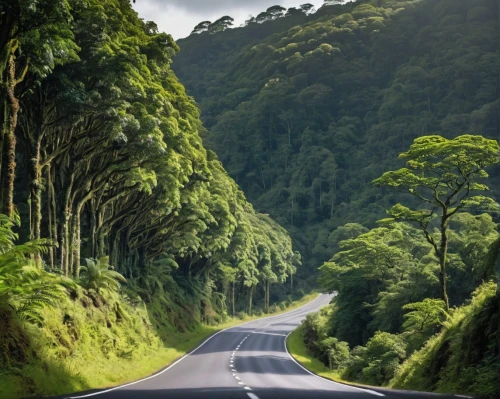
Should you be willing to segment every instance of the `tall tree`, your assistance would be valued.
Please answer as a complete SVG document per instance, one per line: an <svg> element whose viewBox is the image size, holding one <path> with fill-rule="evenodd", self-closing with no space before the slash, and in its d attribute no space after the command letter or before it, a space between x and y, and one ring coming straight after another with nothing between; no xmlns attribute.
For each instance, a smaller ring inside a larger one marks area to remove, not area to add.
<svg viewBox="0 0 500 399"><path fill-rule="evenodd" d="M209 28L212 23L211 21L205 21L201 22L197 25L194 28L191 34L197 34L208 31Z"/></svg>
<svg viewBox="0 0 500 399"><path fill-rule="evenodd" d="M464 135L452 140L439 136L425 136L415 140L408 152L401 154L400 158L407 160L407 167L394 171L387 172L381 177L373 181L376 185L403 189L418 200L421 206L413 210L398 203L387 212L393 217L387 220L399 220L411 222L417 225L433 248L440 265L439 277L441 288L441 296L448 310L449 302L447 291L447 274L446 269L448 245L448 229L450 221L457 213L465 211L472 206L481 207L494 205L494 201L486 196L474 195L474 193L488 190L488 186L478 181L489 176L484 169L499 162L499 146L497 141L488 139L481 136ZM437 227L440 233L437 237L433 235L434 219L438 221Z"/></svg>
<svg viewBox="0 0 500 399"><path fill-rule="evenodd" d="M266 11L272 18L273 19L275 19L280 18L284 16L287 9L278 5L274 5L276 6L269 7Z"/></svg>
<svg viewBox="0 0 500 399"><path fill-rule="evenodd" d="M308 3L300 5L300 9L306 14L311 14L313 13L315 9L313 4Z"/></svg>
<svg viewBox="0 0 500 399"><path fill-rule="evenodd" d="M208 31L211 33L215 33L223 31L227 29L233 25L234 20L232 17L228 16L224 16L214 22L208 26Z"/></svg>
<svg viewBox="0 0 500 399"><path fill-rule="evenodd" d="M70 16L70 8L68 0L41 0L36 2L17 0L1 0L0 5L0 77L2 84L0 88L0 130L1 162L0 171L2 212L12 218L14 211L14 205L13 200L16 163L16 131L19 109L20 85L29 73L38 78L42 78L48 75L55 65L71 59L76 59L75 46L69 24Z"/></svg>

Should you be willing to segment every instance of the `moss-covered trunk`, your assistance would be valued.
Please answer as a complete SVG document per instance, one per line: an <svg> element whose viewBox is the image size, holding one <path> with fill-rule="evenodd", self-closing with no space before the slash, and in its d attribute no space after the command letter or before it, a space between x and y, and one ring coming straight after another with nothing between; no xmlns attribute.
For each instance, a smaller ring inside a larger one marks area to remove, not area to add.
<svg viewBox="0 0 500 399"><path fill-rule="evenodd" d="M13 200L14 194L14 185L16 162L15 163L16 149L16 138L15 134L20 106L15 94L15 89L17 84L20 80L16 78L16 68L15 57L12 49L9 57L7 69L5 76L4 85L6 91L5 106L5 113L6 119L2 125L2 139L3 137L2 150L1 181L2 207L2 212L12 218L14 215L14 204Z"/></svg>

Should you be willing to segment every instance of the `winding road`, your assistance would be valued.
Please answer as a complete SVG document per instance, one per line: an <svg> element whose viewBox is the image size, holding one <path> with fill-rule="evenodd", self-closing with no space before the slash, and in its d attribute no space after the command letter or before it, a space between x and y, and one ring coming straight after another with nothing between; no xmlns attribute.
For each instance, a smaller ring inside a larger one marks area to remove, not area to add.
<svg viewBox="0 0 500 399"><path fill-rule="evenodd" d="M393 399L455 398L460 396L447 396L425 393L363 388L350 386L333 382L314 375L297 363L289 354L286 348L286 336L297 327L307 314L315 311L328 304L332 297L328 295L320 295L317 299L302 307L284 314L264 318L222 331L212 336L197 348L167 368L151 377L115 388L66 396L68 398L125 399L162 398L185 399L198 398L209 399L213 398L256 399L283 399L308 398L321 399L325 398L340 399L373 399L383 397Z"/></svg>

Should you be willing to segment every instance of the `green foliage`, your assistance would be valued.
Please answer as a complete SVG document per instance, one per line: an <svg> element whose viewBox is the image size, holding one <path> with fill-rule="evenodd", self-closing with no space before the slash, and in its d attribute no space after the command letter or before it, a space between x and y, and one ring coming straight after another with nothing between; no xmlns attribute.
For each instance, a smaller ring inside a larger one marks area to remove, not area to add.
<svg viewBox="0 0 500 399"><path fill-rule="evenodd" d="M12 230L14 224L4 215L0 215L0 302L2 311L7 312L12 308L17 316L27 321L40 321L40 310L46 305L55 305L63 292L62 280L54 275L45 272L34 266L28 257L45 252L51 244L45 240L33 241L20 245L15 244L17 236Z"/></svg>
<svg viewBox="0 0 500 399"><path fill-rule="evenodd" d="M445 309L445 305L443 301L439 299L435 299L425 298L422 302L412 303L404 305L402 310L410 311L403 316L405 320L401 327L402 330L406 332L405 337L408 344L408 351L410 353L421 348L426 341L433 335L439 331L443 323L449 316Z"/></svg>
<svg viewBox="0 0 500 399"><path fill-rule="evenodd" d="M404 189L421 200L424 204L429 204L434 207L440 207L449 219L462 209L472 205L491 204L494 200L480 196L473 196L473 192L489 190L487 186L477 180L488 177L485 168L498 163L499 146L497 140L490 140L480 136L464 135L452 140L448 140L440 136L426 136L415 140L408 152L401 154L400 158L406 159L408 168L404 168L393 172L387 172L380 178L374 181L375 185L400 188ZM434 216L434 211L411 211L398 204L389 212L395 219L415 221L421 225L427 225Z"/></svg>
<svg viewBox="0 0 500 399"><path fill-rule="evenodd" d="M442 300L426 298L421 302L403 305L403 309L409 311L408 313L404 315L405 321L402 326L405 331L416 332L422 333L433 329L442 323L446 318L445 304Z"/></svg>
<svg viewBox="0 0 500 399"><path fill-rule="evenodd" d="M497 288L496 283L487 283L476 289L471 303L455 311L449 321L445 322L443 330L437 335L431 338L421 350L413 354L398 370L390 385L396 388L427 390L434 390L438 392L460 392L480 397L491 398L497 397L500 392L498 384L498 355L495 348L495 343L499 327L499 317L500 313Z"/></svg>
<svg viewBox="0 0 500 399"><path fill-rule="evenodd" d="M126 279L119 273L113 270L109 263L109 257L104 257L100 259L86 259L86 266L82 266L80 269L80 275L79 284L87 290L93 290L100 294L103 291L117 291L120 286L120 282L125 283Z"/></svg>
<svg viewBox="0 0 500 399"><path fill-rule="evenodd" d="M320 268L321 272L320 283L331 292L337 292L335 315L331 319L333 335L353 346L364 344L377 329L397 333L403 321L402 305L423 299L435 290L437 281L434 275L436 265L434 261L429 262L428 255L431 248L419 234L418 231L407 225L400 223L387 227L374 229L355 238L342 241L338 244L340 248L331 261L326 263Z"/></svg>
<svg viewBox="0 0 500 399"><path fill-rule="evenodd" d="M173 332L193 332L203 325L216 325L226 320L229 306L236 312L269 312L273 303L285 308L293 293L293 277L301 261L286 231L267 216L255 211L234 181L227 174L214 153L205 149L200 136L205 132L195 100L188 95L170 67L179 47L170 35L159 31L157 24L140 19L128 0L44 0L0 2L0 24L5 34L0 39L0 84L1 146L0 201L5 213L12 216L17 205L22 225L18 234L23 245L16 247L8 219L0 219L0 304L2 352L7 352L22 376L31 368L29 352L47 353L28 340L34 327L51 330L40 339L57 355L47 357L55 364L72 356L79 346L82 334L101 349L96 362L115 355L126 357L150 353L143 348L134 349L134 343L142 340L157 349L160 335L163 339ZM205 21L196 28L220 36L234 21L227 15L212 23ZM73 300L86 309L77 326L71 314L58 314L46 322L40 316L70 310ZM123 305L125 298L132 307L147 305L140 315ZM45 383L36 377L25 386L39 386ZM71 299L63 296L62 282L69 288ZM34 369L52 369L48 364L37 364ZM68 281L71 275L84 289ZM57 305L57 309L46 310L44 304ZM97 308L95 323L91 321L93 308ZM132 330L127 333L121 324Z"/></svg>
<svg viewBox="0 0 500 399"><path fill-rule="evenodd" d="M485 136L483 149L490 161L494 143L487 139L498 139L498 78L496 3L489 0L442 0L432 1L371 0L328 5L308 16L296 9L286 17L213 35L194 35L179 41L182 49L172 66L189 91L200 103L203 120L208 130L204 140L218 155L231 176L236 180L257 210L269 214L290 232L304 259L304 277L316 272L317 266L328 260L335 251L329 250L328 235L338 227L354 221L370 228L396 203L402 203L413 210L420 202L409 194L382 190L371 186L370 182L389 170L397 170L403 166L396 155L406 151L413 141L424 136L442 136L449 151L459 143L453 139L464 134ZM492 190L498 191L498 170L492 169Z"/></svg>
<svg viewBox="0 0 500 399"><path fill-rule="evenodd" d="M286 231L251 207L238 187L227 175L214 153L205 151L199 135L203 130L196 104L187 94L170 67L173 57L180 49L169 34L159 32L155 23L140 20L128 2L121 0L63 2L66 8L59 10L72 23L64 25L64 18L60 20L78 57L72 57L69 50L61 49L73 62L58 62L60 67L41 76L28 72L27 80L41 80L23 97L17 135L20 164L17 169L29 172L16 177L16 185L20 206L22 224L21 237L37 239L45 236L58 243L36 260L39 265L45 262L50 270L78 278L88 291L114 290L122 276L138 282L140 292L148 302L156 288L173 282L161 281L164 273L189 283L192 289L206 292L206 311L212 320L225 314L227 298L218 269L219 263L240 270L233 286L238 298L248 297L247 305L264 297L269 304L269 284L281 285L294 274L299 263ZM229 16L210 24L210 30L223 31L233 22ZM107 253L115 271L98 261L87 262L87 266L79 267L83 259L101 259ZM281 289L272 300L282 300L288 293ZM266 280L266 294L255 288ZM207 282L202 289L193 280ZM160 262L171 262L168 271ZM39 9L45 13L50 20L49 10ZM9 8L2 18L14 11Z"/></svg>
<svg viewBox="0 0 500 399"><path fill-rule="evenodd" d="M323 352L328 356L328 362L330 370L336 370L343 369L346 365L350 357L349 348L348 343L340 341L336 338L332 337L329 337L319 342L319 349Z"/></svg>
<svg viewBox="0 0 500 399"><path fill-rule="evenodd" d="M497 141L486 139L481 136L464 135L452 140L448 140L440 136L426 136L415 140L408 152L401 154L400 158L407 159L408 168L387 172L373 182L378 185L405 189L421 202L421 207L413 210L398 203L387 211L394 219L416 223L423 232L427 240L433 247L440 264L440 282L442 291L441 295L447 309L450 308L446 284L448 278L446 269L448 245L448 226L453 217L458 213L474 207L480 210L496 209L497 205L492 198L476 195L476 191L487 191L489 186L477 180L489 177L484 168L497 164L499 160L498 154L500 149ZM440 234L438 239L431 235L431 224L434 218L438 218ZM391 220L381 221L385 223Z"/></svg>
<svg viewBox="0 0 500 399"><path fill-rule="evenodd" d="M450 316L446 284L450 285L454 303L462 304L478 284L478 274L485 276L491 273L491 264L497 262L498 252L495 242L498 228L489 214L474 216L465 212L474 191L487 189L487 185L476 183L475 177L488 177L482 168L498 162L498 142L479 137L465 136L451 141L435 136L417 139L405 157L414 152L414 159L407 162L411 167L424 169L416 173L408 169L385 173L376 183L382 185L405 187L429 207L412 210L397 203L389 212L394 219L380 221L383 226L341 241L333 258L321 267L320 283L331 292L338 293L332 311L320 322L319 316L311 316L304 324L306 344L321 361L331 356L330 344L337 350L338 338L357 346L346 357L348 361L341 375L347 379L377 385L387 385L396 374L407 355L435 341L434 335L443 324L446 331ZM486 393L490 396L492 373L498 359L488 354L484 360L485 347L495 348L495 328L488 327L486 336L483 332L480 357L471 354L469 358L459 358L458 365L485 368ZM443 353L433 353L436 367L442 367L448 348L443 345ZM447 376L436 376L440 371L434 370L433 379L446 386L445 391L456 391L446 384ZM457 391L477 390L477 386L467 376L466 383ZM438 274L442 299L432 299ZM418 230L399 221L417 223ZM436 225L432 224L435 215L441 221ZM454 311L453 316L464 311L465 307ZM433 391L435 385L428 385L424 389ZM486 319L477 322L485 325ZM463 341L455 345L463 346ZM482 239L477 238L479 231Z"/></svg>
<svg viewBox="0 0 500 399"><path fill-rule="evenodd" d="M406 357L406 342L402 336L379 331L367 342L366 347L358 347L353 349L351 353L352 359L348 369L345 375L348 379L358 380L375 385L383 385L389 382L393 377L399 365Z"/></svg>
<svg viewBox="0 0 500 399"><path fill-rule="evenodd" d="M28 242L22 245L15 245L17 236L13 231L14 223L6 215L0 215L0 351L0 366L7 367L13 362L26 360L29 355L29 341L22 329L22 322L40 323L43 319L43 311L46 306L55 306L64 295L63 281L59 278L35 267L28 257L36 255L47 250L49 243L43 240Z"/></svg>

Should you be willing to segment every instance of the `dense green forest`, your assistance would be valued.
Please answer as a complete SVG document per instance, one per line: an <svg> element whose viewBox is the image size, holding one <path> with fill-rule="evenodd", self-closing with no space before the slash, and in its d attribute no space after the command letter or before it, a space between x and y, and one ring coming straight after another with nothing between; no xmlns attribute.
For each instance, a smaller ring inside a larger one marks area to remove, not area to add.
<svg viewBox="0 0 500 399"><path fill-rule="evenodd" d="M297 13L274 20L212 34L208 32L193 35L178 42L182 50L172 65L189 92L200 104L203 121L208 130L204 140L217 154L226 168L258 211L268 213L289 230L310 271L329 259L335 250L336 242L329 236L334 229L352 221L371 227L396 200L394 193L377 189L369 183L386 171L399 165L397 155L406 150L415 137L436 133L450 139L466 132L496 139L500 134L498 91L498 3L494 0L447 0L429 1L363 0L358 2L323 7L314 14Z"/></svg>
<svg viewBox="0 0 500 399"><path fill-rule="evenodd" d="M309 4L287 9L273 5L235 29L231 16L198 23L189 37L176 42L153 23L140 19L128 0L0 0L0 396L4 398L59 394L123 383L149 374L182 355L212 331L250 316L280 311L318 285L336 296L330 305L306 318L301 331L308 351L343 380L398 388L469 394L491 399L500 396L500 237L499 233L500 43L500 0L329 0L317 11Z"/></svg>
<svg viewBox="0 0 500 399"><path fill-rule="evenodd" d="M346 3L330 1L314 13L307 8L272 13L274 6L232 30L226 17L224 27L215 29L221 21L197 26L190 37L178 41L181 51L172 67L200 105L202 120L207 129L203 141L216 152L229 174L233 177L259 212L267 213L288 229L303 256L304 267L299 273L337 295L331 306L307 318L303 327L303 339L310 352L344 380L410 389L470 394L492 399L500 396L500 317L498 205L499 192L498 141L500 134L500 3L495 0L362 0Z"/></svg>
<svg viewBox="0 0 500 399"><path fill-rule="evenodd" d="M234 181L226 173L214 153L205 149L199 134L203 130L196 103L188 96L170 66L179 48L170 35L159 32L156 24L139 19L128 0L41 0L34 2L4 0L0 2L0 159L0 197L2 215L0 219L0 376L1 396L56 393L92 387L101 372L109 373L116 364L104 363L113 357L123 361L161 350L162 341L176 332L193 332L202 324L222 323L228 316L276 311L303 294L294 288L292 277L302 262L286 231L266 215L256 213ZM83 379L83 370L91 362L102 363Z"/></svg>
<svg viewBox="0 0 500 399"><path fill-rule="evenodd" d="M386 173L373 182L377 185L406 189L423 203L412 210L399 202L387 211L391 217L378 221L379 226L369 230L358 224L349 224L336 230L340 246L331 260L322 265L320 281L325 288L338 294L334 303L317 314L309 315L304 324L303 338L310 351L344 379L378 385L387 385L418 390L467 393L487 398L497 397L499 390L500 365L498 352L500 291L498 282L499 242L498 225L487 212L498 214L498 203L480 193L488 189L485 179L488 175L484 168L499 163L499 147L497 141L477 136L460 136L452 141L438 136L425 136L415 140L409 151L399 156L407 160L407 167Z"/></svg>

